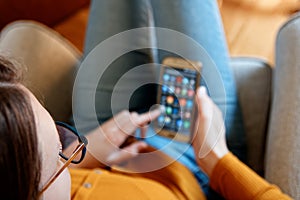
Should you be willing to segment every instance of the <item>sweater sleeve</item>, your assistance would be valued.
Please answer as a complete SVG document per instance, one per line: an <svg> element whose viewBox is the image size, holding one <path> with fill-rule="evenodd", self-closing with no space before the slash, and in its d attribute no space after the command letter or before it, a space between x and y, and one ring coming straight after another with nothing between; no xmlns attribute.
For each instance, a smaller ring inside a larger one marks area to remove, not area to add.
<svg viewBox="0 0 300 200"><path fill-rule="evenodd" d="M226 199L239 199L248 200L252 199L263 200L268 200L279 199L283 200L292 198L282 193L280 189L274 185L272 185L267 182L248 167L240 161L232 154L228 152L218 163L214 169L211 178L211 187L222 195Z"/></svg>

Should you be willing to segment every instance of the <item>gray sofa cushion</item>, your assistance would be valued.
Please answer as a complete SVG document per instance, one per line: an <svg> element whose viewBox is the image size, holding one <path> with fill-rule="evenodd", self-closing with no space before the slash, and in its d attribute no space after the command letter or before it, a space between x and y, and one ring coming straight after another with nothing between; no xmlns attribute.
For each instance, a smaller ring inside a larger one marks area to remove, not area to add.
<svg viewBox="0 0 300 200"><path fill-rule="evenodd" d="M266 164L266 176L267 180L279 186L284 191L296 199L300 199L300 16L295 16L281 28L278 34L276 46L276 62L274 80L274 92L269 129L267 145Z"/></svg>
<svg viewBox="0 0 300 200"><path fill-rule="evenodd" d="M272 69L265 61L255 58L241 57L243 58L231 58L231 66L233 70L236 81L238 96L242 112L246 136L247 148L247 164L258 173L262 175L264 168L264 162L265 142L269 112L271 93Z"/></svg>

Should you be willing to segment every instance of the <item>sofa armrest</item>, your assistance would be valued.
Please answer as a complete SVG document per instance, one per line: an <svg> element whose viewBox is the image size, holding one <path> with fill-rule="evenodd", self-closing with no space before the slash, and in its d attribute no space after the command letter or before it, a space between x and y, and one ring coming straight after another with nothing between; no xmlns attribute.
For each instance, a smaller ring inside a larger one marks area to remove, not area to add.
<svg viewBox="0 0 300 200"><path fill-rule="evenodd" d="M271 91L272 69L265 61L257 58L242 57L231 58L231 64L236 82L239 101L241 107L246 136L247 152L247 164L259 174L263 176L264 164L265 144L267 129L271 96Z"/></svg>
<svg viewBox="0 0 300 200"><path fill-rule="evenodd" d="M297 14L284 24L279 31L276 43L276 62L273 85L273 99L267 144L266 163L266 176L267 180L277 185L285 192L290 195L295 199L300 199L300 114L300 65L300 14Z"/></svg>
<svg viewBox="0 0 300 200"><path fill-rule="evenodd" d="M0 40L0 52L12 57L26 66L24 70L23 84L29 88L33 93L44 105L55 119L56 120L68 122L71 116L72 102L71 104L72 96L73 81L76 71L76 67L81 56L78 50L70 43L54 31L47 27L39 23L31 21L19 21L9 25L2 30Z"/></svg>

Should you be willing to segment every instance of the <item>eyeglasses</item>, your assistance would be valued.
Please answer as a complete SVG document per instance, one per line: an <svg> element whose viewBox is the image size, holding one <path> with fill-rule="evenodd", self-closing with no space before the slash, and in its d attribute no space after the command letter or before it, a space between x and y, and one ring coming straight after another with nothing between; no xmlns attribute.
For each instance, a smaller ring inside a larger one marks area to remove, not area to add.
<svg viewBox="0 0 300 200"><path fill-rule="evenodd" d="M61 122L55 122L56 126L62 146L62 148L59 153L60 157L66 161L62 167L57 171L43 187L43 188L39 193L40 196L44 191L48 189L49 187L57 178L70 164L71 163L77 164L81 162L84 158L86 153L86 147L88 143L88 141L84 136L79 134L77 130L73 127L65 123Z"/></svg>

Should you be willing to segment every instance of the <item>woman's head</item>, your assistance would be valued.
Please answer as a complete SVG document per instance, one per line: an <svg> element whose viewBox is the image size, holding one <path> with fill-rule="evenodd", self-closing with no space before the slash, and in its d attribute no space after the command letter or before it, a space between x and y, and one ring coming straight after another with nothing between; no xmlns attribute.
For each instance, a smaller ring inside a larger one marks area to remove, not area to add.
<svg viewBox="0 0 300 200"><path fill-rule="evenodd" d="M43 186L57 170L61 164L59 157L60 144L58 134L53 120L49 114L40 104L30 91L20 84L20 72L17 68L15 63L10 61L4 57L0 55L0 150L0 175L2 183L0 187L1 195L4 199L37 199L39 192ZM56 199L65 199L69 198L70 180L68 172L65 170L62 174L44 193L44 197L55 195Z"/></svg>
<svg viewBox="0 0 300 200"><path fill-rule="evenodd" d="M37 196L37 190L39 186L41 166L38 154L38 146L35 122L33 113L30 101L24 91L19 88L17 84L20 78L18 70L14 67L13 63L0 56L0 122L1 126L0 133L0 176L3 182L0 187L2 191L1 194L8 198L4 199L30 199Z"/></svg>

